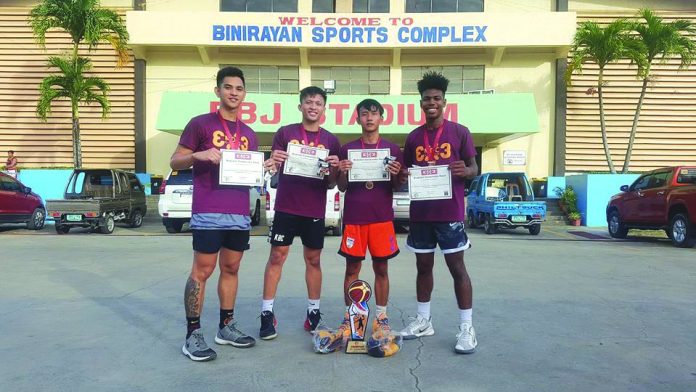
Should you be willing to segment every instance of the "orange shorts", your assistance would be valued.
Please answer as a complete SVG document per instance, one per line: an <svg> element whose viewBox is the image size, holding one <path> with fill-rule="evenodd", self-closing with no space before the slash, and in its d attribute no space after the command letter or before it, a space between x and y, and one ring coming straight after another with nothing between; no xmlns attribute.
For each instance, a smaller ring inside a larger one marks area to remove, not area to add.
<svg viewBox="0 0 696 392"><path fill-rule="evenodd" d="M345 224L343 236L340 249L338 253L345 257L360 260L364 260L366 256L366 252L368 248L372 258L389 259L395 257L399 252L392 221L358 225Z"/></svg>

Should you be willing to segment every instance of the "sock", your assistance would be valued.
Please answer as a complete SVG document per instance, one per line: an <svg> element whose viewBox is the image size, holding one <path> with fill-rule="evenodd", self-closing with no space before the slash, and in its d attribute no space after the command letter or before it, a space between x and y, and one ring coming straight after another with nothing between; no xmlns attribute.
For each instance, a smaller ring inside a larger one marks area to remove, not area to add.
<svg viewBox="0 0 696 392"><path fill-rule="evenodd" d="M233 318L234 313L234 309L224 310L226 309L220 309L220 316L219 329L221 329L227 325Z"/></svg>
<svg viewBox="0 0 696 392"><path fill-rule="evenodd" d="M378 317L383 314L386 318L387 306L384 306L376 305L376 314L375 312L376 317Z"/></svg>
<svg viewBox="0 0 696 392"><path fill-rule="evenodd" d="M193 331L200 328L200 317L187 317L187 333L186 338L188 339Z"/></svg>
<svg viewBox="0 0 696 392"><path fill-rule="evenodd" d="M430 303L429 301L427 302L418 302L418 309L417 313L427 320L431 319L430 318Z"/></svg>
<svg viewBox="0 0 696 392"><path fill-rule="evenodd" d="M268 300L264 299L262 301L262 307L261 311L264 312L264 311L268 311L273 312L274 298L273 298Z"/></svg>
<svg viewBox="0 0 696 392"><path fill-rule="evenodd" d="M308 299L308 310L310 311L315 310L319 310L320 306L320 299Z"/></svg>
<svg viewBox="0 0 696 392"><path fill-rule="evenodd" d="M469 309L459 309L460 319L460 323L465 323L472 324L472 310L471 308Z"/></svg>

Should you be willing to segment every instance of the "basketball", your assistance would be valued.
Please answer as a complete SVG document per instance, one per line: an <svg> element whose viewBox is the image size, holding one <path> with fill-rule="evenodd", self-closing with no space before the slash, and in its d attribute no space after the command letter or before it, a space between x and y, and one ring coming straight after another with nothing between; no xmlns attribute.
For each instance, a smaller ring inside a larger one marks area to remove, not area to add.
<svg viewBox="0 0 696 392"><path fill-rule="evenodd" d="M371 295L371 289L370 285L366 282L362 280L356 280L349 285L348 292L349 299L354 303L359 303L366 302L370 299Z"/></svg>

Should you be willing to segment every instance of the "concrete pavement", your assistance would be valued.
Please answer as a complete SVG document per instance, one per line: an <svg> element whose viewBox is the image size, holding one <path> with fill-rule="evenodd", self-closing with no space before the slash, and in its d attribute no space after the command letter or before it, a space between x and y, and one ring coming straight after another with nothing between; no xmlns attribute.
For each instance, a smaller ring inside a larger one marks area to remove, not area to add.
<svg viewBox="0 0 696 392"><path fill-rule="evenodd" d="M474 320L479 342L478 353L466 357L452 352L458 322L451 280L441 256L437 257L432 308L436 335L405 343L403 350L394 357L383 359L339 353L324 355L312 353L310 337L302 328L306 302L301 246L292 247L276 302L279 337L271 342L258 340L255 348L239 349L213 344L217 323L216 276L209 282L202 324L208 342L218 353L217 361L196 364L180 354L185 328L182 302L183 288L191 262L190 235L137 235L119 227L113 236L85 233L57 236L51 228L38 233L9 229L0 233L0 260L4 273L3 294L0 298L0 356L0 390L103 391L220 390L263 391L269 390L338 391L567 391L689 391L696 390L696 341L693 332L696 321L696 249L676 249L666 240L619 241L590 240L553 227L535 238L522 231L489 236L476 229L469 232L474 246L465 256L474 287ZM235 314L242 330L257 337L263 271L269 248L263 236L255 236L243 261ZM414 255L404 249L390 266L391 286L390 316L393 328L400 328L415 311L415 270ZM342 317L341 285L344 261L336 254L339 238L327 237L323 266L322 310L325 320L336 326ZM372 282L370 264L365 264L362 277ZM405 236L399 234L399 245L404 246Z"/></svg>

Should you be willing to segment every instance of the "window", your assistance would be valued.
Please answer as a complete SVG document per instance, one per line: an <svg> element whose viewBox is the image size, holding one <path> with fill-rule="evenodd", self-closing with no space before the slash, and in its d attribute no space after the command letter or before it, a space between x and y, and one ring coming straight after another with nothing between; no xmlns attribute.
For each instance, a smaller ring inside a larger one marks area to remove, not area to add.
<svg viewBox="0 0 696 392"><path fill-rule="evenodd" d="M406 13L451 12L484 12L484 0L406 0Z"/></svg>
<svg viewBox="0 0 696 392"><path fill-rule="evenodd" d="M631 191L638 191L642 190L647 189L652 176L650 175L645 175L638 178L630 188Z"/></svg>
<svg viewBox="0 0 696 392"><path fill-rule="evenodd" d="M299 69L295 66L267 66L245 65L235 65L243 71L245 78L245 87L248 93L275 93L296 94L299 90ZM223 64L221 67L228 66Z"/></svg>
<svg viewBox="0 0 696 392"><path fill-rule="evenodd" d="M658 172L660 173L656 173L652 176L652 180L650 184L650 188L655 188L664 187L667 183L669 178L670 172Z"/></svg>
<svg viewBox="0 0 696 392"><path fill-rule="evenodd" d="M389 0L353 0L353 13L388 13L390 10L389 4Z"/></svg>
<svg viewBox="0 0 696 392"><path fill-rule="evenodd" d="M297 12L297 0L220 0L220 11L225 12Z"/></svg>
<svg viewBox="0 0 696 392"><path fill-rule="evenodd" d="M375 67L358 66L354 67L312 67L312 84L323 88L323 80L336 80L336 94L352 95L369 94L388 94L390 89L389 82L389 67Z"/></svg>
<svg viewBox="0 0 696 392"><path fill-rule="evenodd" d="M0 177L0 185L1 185L0 189L7 191L16 192L20 192L22 188L19 183L14 180L10 178L4 177Z"/></svg>
<svg viewBox="0 0 696 392"><path fill-rule="evenodd" d="M317 13L335 13L335 0L312 0L312 12Z"/></svg>
<svg viewBox="0 0 696 392"><path fill-rule="evenodd" d="M440 72L450 80L447 93L452 94L459 94L476 90L481 90L485 88L485 67L482 65L473 65L469 66L456 66L416 67L402 67L402 94L418 94L417 83L425 72L430 71Z"/></svg>
<svg viewBox="0 0 696 392"><path fill-rule="evenodd" d="M679 169L679 173L677 178L677 182L681 184L696 184L696 169L692 168L682 168L684 169Z"/></svg>

